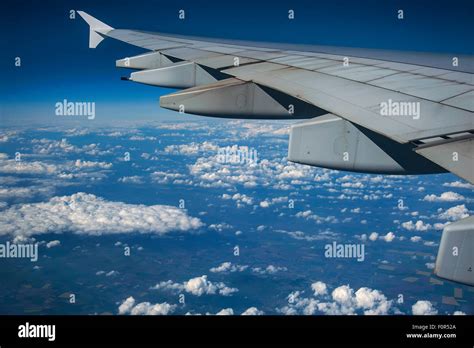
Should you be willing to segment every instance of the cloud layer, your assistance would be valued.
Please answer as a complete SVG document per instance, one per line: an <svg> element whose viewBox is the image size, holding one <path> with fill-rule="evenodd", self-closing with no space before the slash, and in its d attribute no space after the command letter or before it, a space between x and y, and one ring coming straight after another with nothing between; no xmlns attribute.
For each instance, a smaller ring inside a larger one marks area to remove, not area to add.
<svg viewBox="0 0 474 348"><path fill-rule="evenodd" d="M0 217L0 235L27 236L48 233L72 232L77 234L96 235L116 234L136 232L162 235L172 231L186 231L200 228L203 224L199 219L188 216L185 210L170 206L162 205L145 206L109 201L91 194L80 192L70 196L54 197L46 202L15 205L3 211Z"/></svg>
<svg viewBox="0 0 474 348"><path fill-rule="evenodd" d="M157 290L165 290L169 291L178 292L184 291L197 296L218 294L224 296L229 296L238 291L238 289L228 287L225 283L221 282L212 282L207 279L207 274L202 276L193 278L186 281L182 283L175 283L170 280L161 282L155 285L152 289Z"/></svg>

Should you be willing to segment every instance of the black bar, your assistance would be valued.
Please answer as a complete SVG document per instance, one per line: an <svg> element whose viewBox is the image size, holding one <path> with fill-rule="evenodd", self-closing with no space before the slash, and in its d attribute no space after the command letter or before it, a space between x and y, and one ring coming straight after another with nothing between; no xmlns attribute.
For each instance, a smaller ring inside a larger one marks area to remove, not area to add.
<svg viewBox="0 0 474 348"><path fill-rule="evenodd" d="M148 344L161 345L165 343L169 345L183 344L190 345L202 344L211 345L233 344L244 345L248 344L271 345L281 344L293 346L309 343L317 343L353 345L397 345L436 346L440 345L448 347L459 346L473 347L474 339L474 318L470 316L302 316L265 316L261 317L217 316L172 316L162 317L140 316L0 316L0 344L2 348L16 346L32 346L115 345L142 346ZM27 323L36 325L55 324L55 341L50 341L46 338L18 338L19 326ZM407 334L431 335L436 334L455 334L456 337L428 338L409 338Z"/></svg>

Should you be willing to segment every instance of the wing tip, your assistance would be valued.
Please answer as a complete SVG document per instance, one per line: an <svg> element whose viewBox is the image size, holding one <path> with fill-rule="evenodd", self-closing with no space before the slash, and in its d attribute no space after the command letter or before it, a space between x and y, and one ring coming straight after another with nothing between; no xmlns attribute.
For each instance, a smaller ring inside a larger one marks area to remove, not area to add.
<svg viewBox="0 0 474 348"><path fill-rule="evenodd" d="M96 48L104 38L101 34L105 35L112 30L114 30L114 28L106 24L85 12L80 10L77 11L77 12L89 26L90 30L89 37L89 48Z"/></svg>

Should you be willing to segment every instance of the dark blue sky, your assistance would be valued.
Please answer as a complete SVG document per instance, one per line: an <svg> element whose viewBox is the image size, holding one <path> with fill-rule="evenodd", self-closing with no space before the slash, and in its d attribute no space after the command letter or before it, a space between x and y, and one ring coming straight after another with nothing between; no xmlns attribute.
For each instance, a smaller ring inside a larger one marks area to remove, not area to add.
<svg viewBox="0 0 474 348"><path fill-rule="evenodd" d="M115 68L115 59L142 53L141 49L110 39L104 40L96 50L88 49L88 27L78 15L75 21L69 19L69 9L83 10L116 28L126 28L229 39L290 43L361 47L419 51L425 51L473 54L473 31L474 1L396 0L378 0L358 1L342 0L320 1L258 1L253 0L225 1L196 0L190 1L134 0L102 1L6 0L0 6L2 32L1 53L2 78L0 84L2 103L2 120L13 118L53 119L55 102L65 99L97 102L97 112L104 118L152 118L168 112L158 109L158 98L168 90L119 81L120 77L129 72ZM287 20L287 10L295 9L296 19L292 21ZM178 9L186 9L186 21L178 20ZM404 10L405 18L402 22L396 18L398 8ZM22 68L14 68L14 59L18 55L22 60Z"/></svg>

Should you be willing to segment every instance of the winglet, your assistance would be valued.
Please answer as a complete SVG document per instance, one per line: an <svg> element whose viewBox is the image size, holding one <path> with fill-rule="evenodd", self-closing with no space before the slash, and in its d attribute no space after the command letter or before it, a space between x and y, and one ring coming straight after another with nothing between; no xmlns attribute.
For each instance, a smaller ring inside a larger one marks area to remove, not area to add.
<svg viewBox="0 0 474 348"><path fill-rule="evenodd" d="M85 12L81 11L77 11L80 16L86 21L90 28L89 43L89 48L96 48L99 44L104 38L101 34L106 34L110 31L114 29L110 26L106 24L91 16Z"/></svg>

